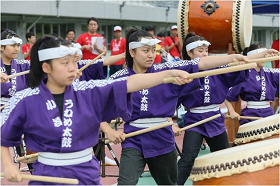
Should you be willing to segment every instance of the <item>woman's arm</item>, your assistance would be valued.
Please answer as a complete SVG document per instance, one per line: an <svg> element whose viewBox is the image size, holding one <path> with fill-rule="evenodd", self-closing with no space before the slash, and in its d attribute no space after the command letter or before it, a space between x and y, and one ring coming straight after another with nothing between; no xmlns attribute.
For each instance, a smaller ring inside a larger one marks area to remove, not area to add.
<svg viewBox="0 0 280 186"><path fill-rule="evenodd" d="M1 83L4 83L8 81L8 79L7 74L3 73L1 73L0 77L1 75Z"/></svg>
<svg viewBox="0 0 280 186"><path fill-rule="evenodd" d="M257 59L261 58L265 58L267 55L272 56L277 56L279 55L279 51L272 49L268 49L268 50L255 54L247 56L249 60Z"/></svg>
<svg viewBox="0 0 280 186"><path fill-rule="evenodd" d="M8 147L1 146L1 160L3 164L5 176L6 179L11 182L21 182L22 180L19 169L16 167L12 161L10 153Z"/></svg>
<svg viewBox="0 0 280 186"><path fill-rule="evenodd" d="M248 61L248 60L247 56L245 56L238 54L230 54L232 55L220 56L209 56L201 58L198 64L199 71L200 70L204 70L214 68L220 66L226 65L233 62L244 62Z"/></svg>
<svg viewBox="0 0 280 186"><path fill-rule="evenodd" d="M113 130L107 122L101 122L100 127L101 131L105 133L109 140L113 142L115 144L117 144L123 142L125 140L124 133L121 133L115 130Z"/></svg>
<svg viewBox="0 0 280 186"><path fill-rule="evenodd" d="M237 102L230 102L226 100L224 101L226 102L224 102L226 106L227 107L229 112L232 119L236 119L240 120L240 115L237 113L235 111L232 104L235 104Z"/></svg>
<svg viewBox="0 0 280 186"><path fill-rule="evenodd" d="M156 73L138 74L137 74L130 76L127 79L127 91L128 93L137 91L155 86L163 83L163 79L165 78L172 77L176 77L174 83L174 84L181 85L186 84L184 83L189 83L193 80L191 79L187 79L187 77L188 73L184 71L180 70L167 70L165 71L160 72Z"/></svg>
<svg viewBox="0 0 280 186"><path fill-rule="evenodd" d="M121 54L115 55L107 57L104 59L103 66L108 66L113 64L125 58L125 53L123 53Z"/></svg>

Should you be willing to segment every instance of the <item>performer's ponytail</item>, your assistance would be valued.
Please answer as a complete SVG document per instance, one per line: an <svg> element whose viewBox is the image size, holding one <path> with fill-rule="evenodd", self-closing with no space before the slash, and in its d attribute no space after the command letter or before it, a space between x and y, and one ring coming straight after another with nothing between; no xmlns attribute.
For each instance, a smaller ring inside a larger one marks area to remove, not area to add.
<svg viewBox="0 0 280 186"><path fill-rule="evenodd" d="M48 60L40 62L39 59L38 52L39 50L57 47L61 46L60 45L60 41L54 37L52 36L46 36L42 38L39 38L34 44L31 49L30 59L31 67L30 65L29 82L29 87L34 88L39 86L41 82L45 77L45 74L42 69L42 65L43 63L47 63L51 65L51 61L53 60Z"/></svg>

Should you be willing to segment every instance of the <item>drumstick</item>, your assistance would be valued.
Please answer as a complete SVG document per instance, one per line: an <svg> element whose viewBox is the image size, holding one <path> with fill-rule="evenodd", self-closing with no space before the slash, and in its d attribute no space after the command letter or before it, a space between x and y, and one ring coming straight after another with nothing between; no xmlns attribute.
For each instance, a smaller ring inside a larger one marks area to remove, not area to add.
<svg viewBox="0 0 280 186"><path fill-rule="evenodd" d="M127 138L142 134L153 131L159 129L169 126L173 125L175 123L170 122L169 123L165 123L152 127L147 128L137 131L129 133L124 135L125 138ZM107 144L111 142L110 140L105 140L105 144Z"/></svg>
<svg viewBox="0 0 280 186"><path fill-rule="evenodd" d="M58 183L69 184L73 184L77 185L79 183L78 179L63 178L57 177L40 176L34 175L20 174L21 178L23 179L35 181L47 182ZM1 177L5 177L5 175L2 171L1 173Z"/></svg>
<svg viewBox="0 0 280 186"><path fill-rule="evenodd" d="M37 158L38 157L38 153L34 153L34 154L27 155L25 156L19 157L15 160L18 162L22 162L21 161L30 159Z"/></svg>
<svg viewBox="0 0 280 186"><path fill-rule="evenodd" d="M82 71L94 62L99 58L105 54L105 52L103 52L91 61L85 65L80 69L79 70L80 73ZM9 79L19 76L27 74L31 71L28 70L26 71L21 72L7 76L8 80Z"/></svg>
<svg viewBox="0 0 280 186"><path fill-rule="evenodd" d="M0 110L4 109L7 105L4 105L0 107Z"/></svg>
<svg viewBox="0 0 280 186"><path fill-rule="evenodd" d="M217 118L222 116L220 115L222 114L217 114L213 116L200 121L185 127L180 129L179 131L184 131L188 129L192 128L207 122Z"/></svg>
<svg viewBox="0 0 280 186"><path fill-rule="evenodd" d="M203 77L216 75L230 73L230 72L234 72L244 70L251 69L257 67L257 64L255 63L249 63L251 64L240 65L231 67L215 69L213 70L205 71L194 73L188 75L187 78L194 79ZM171 78L166 78L163 80L165 84L168 83L173 83L175 79L175 77L169 77Z"/></svg>
<svg viewBox="0 0 280 186"><path fill-rule="evenodd" d="M240 116L240 119L245 119L256 120L264 118L262 117L258 117L244 116ZM231 118L231 116L229 115L225 116L228 118Z"/></svg>
<svg viewBox="0 0 280 186"><path fill-rule="evenodd" d="M83 71L83 70L89 66L102 56L106 53L104 52L103 52L91 61L78 70L79 72L79 73Z"/></svg>
<svg viewBox="0 0 280 186"><path fill-rule="evenodd" d="M31 71L28 70L26 71L25 71L14 74L7 76L7 79L9 79L19 76L27 74Z"/></svg>
<svg viewBox="0 0 280 186"><path fill-rule="evenodd" d="M274 56L272 57L261 58L259 59L250 60L246 63L259 63L263 62L272 61L279 60L280 58L279 56ZM229 66L232 67L230 66L235 66L239 64L238 62L232 62L234 63L230 63Z"/></svg>

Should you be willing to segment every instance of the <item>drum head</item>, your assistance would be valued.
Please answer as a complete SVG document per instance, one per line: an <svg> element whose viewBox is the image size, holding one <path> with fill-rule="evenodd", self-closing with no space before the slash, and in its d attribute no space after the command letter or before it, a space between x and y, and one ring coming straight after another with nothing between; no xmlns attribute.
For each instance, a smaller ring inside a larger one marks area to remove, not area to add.
<svg viewBox="0 0 280 186"><path fill-rule="evenodd" d="M274 115L257 120L251 122L240 126L238 129L237 135L235 140L234 143L237 144L242 144L261 139L268 138L274 135L278 135L279 133L279 118L280 114L276 114L278 115Z"/></svg>
<svg viewBox="0 0 280 186"><path fill-rule="evenodd" d="M189 1L187 0L179 0L178 9L177 21L178 37L181 44L182 45L183 45L183 41L188 32L188 19L189 5Z"/></svg>
<svg viewBox="0 0 280 186"><path fill-rule="evenodd" d="M237 53L241 53L244 49L245 47L249 47L251 41L252 33L252 4L251 0L236 0L238 1L234 1L233 7L232 22L232 34L233 46L235 50Z"/></svg>
<svg viewBox="0 0 280 186"><path fill-rule="evenodd" d="M218 1L216 2L208 0L207 1L187 0L179 0L178 8L177 23L178 31L178 35L181 45L188 32L194 32L199 35L203 37L211 43L209 50L210 53L227 53L229 44L231 42L236 53L241 53L244 48L249 46L251 41L252 33L252 4L251 0ZM215 10L212 14L208 14L203 10L202 5L209 3L216 3L217 8Z"/></svg>
<svg viewBox="0 0 280 186"><path fill-rule="evenodd" d="M204 179L213 178L218 178L228 176L235 174L240 174L244 172L253 172L265 169L269 167L273 167L279 165L279 139L270 139L272 140L267 140L244 145L230 148L218 151L205 155L196 158L191 174L190 179L194 181L199 181Z"/></svg>

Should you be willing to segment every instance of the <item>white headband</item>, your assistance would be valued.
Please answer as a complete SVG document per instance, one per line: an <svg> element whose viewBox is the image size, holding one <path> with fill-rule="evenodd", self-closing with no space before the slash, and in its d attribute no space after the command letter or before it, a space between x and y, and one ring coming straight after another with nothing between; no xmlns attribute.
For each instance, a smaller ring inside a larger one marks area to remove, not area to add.
<svg viewBox="0 0 280 186"><path fill-rule="evenodd" d="M189 51L195 48L202 46L202 45L206 45L207 47L212 44L209 44L211 43L205 40L201 41L201 40L193 42L189 43L186 47L186 50Z"/></svg>
<svg viewBox="0 0 280 186"><path fill-rule="evenodd" d="M59 47L51 48L40 50L38 51L39 61L43 61L51 59L61 58L64 57L68 55L75 55L78 51L79 49L72 47L67 47L62 45Z"/></svg>
<svg viewBox="0 0 280 186"><path fill-rule="evenodd" d="M13 37L9 39L5 39L1 40L1 45L12 45L17 43L18 44L22 44L22 39L21 39L17 37L14 37L13 35Z"/></svg>
<svg viewBox="0 0 280 186"><path fill-rule="evenodd" d="M256 49L248 52L247 55L247 56L255 54L260 53L267 50L266 48L258 48L260 49Z"/></svg>
<svg viewBox="0 0 280 186"><path fill-rule="evenodd" d="M78 49L77 53L81 56L83 55L83 54L81 50L81 45L78 43L74 43L70 44L73 45L71 46Z"/></svg>
<svg viewBox="0 0 280 186"><path fill-rule="evenodd" d="M156 39L150 39L142 38L140 42L130 42L129 45L129 49L133 49L141 47L147 45L152 46L157 44L161 42L160 40Z"/></svg>

